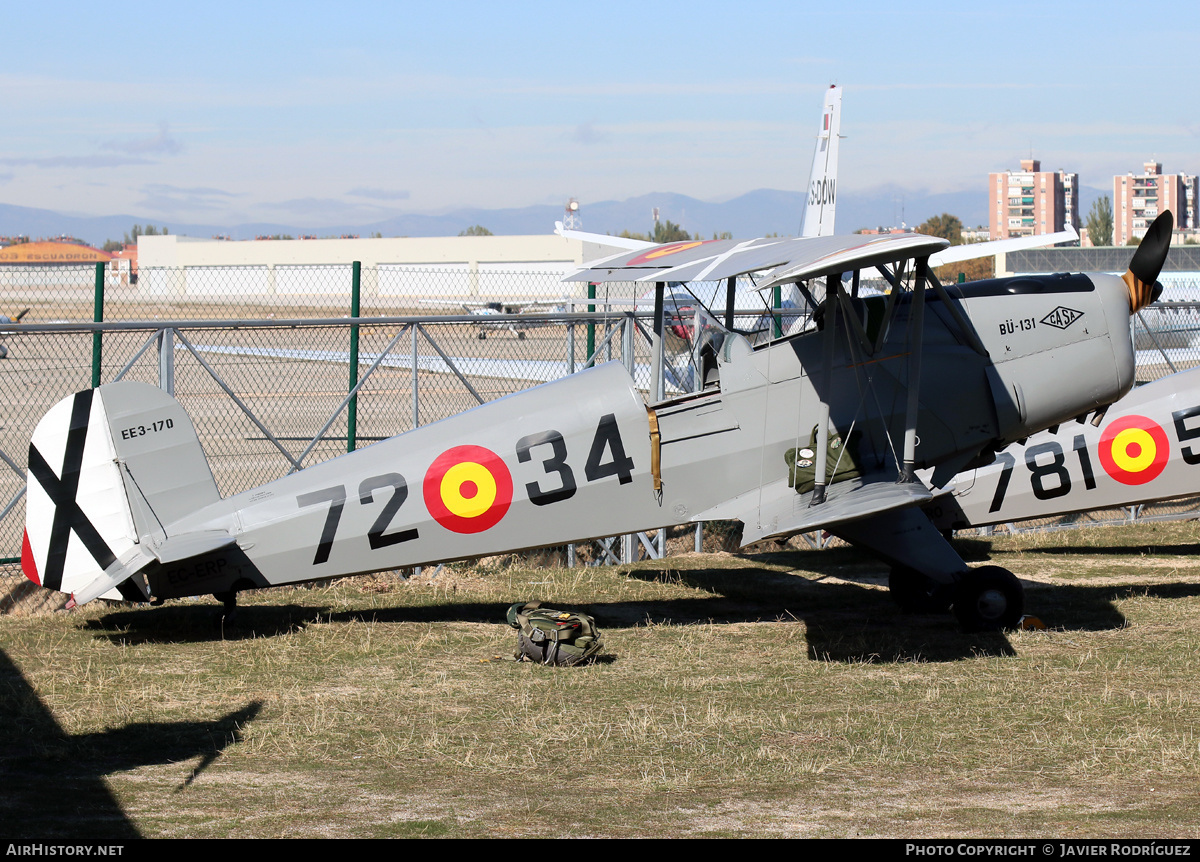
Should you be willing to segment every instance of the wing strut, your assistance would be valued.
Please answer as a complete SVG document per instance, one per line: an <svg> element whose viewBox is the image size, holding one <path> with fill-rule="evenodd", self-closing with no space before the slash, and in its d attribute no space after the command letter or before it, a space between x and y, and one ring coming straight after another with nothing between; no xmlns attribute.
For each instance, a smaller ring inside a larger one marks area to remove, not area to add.
<svg viewBox="0 0 1200 862"><path fill-rule="evenodd" d="M663 362L664 300L666 282L658 281L655 286L654 314L651 344L653 376L651 397L654 402L661 401L664 397L665 392L664 387Z"/></svg>
<svg viewBox="0 0 1200 862"><path fill-rule="evenodd" d="M837 325L837 302L841 287L841 273L827 275L826 280L824 325L823 391L819 406L818 417L818 430L815 469L815 484L809 506L815 506L825 502L826 495L828 446L830 413L829 400L831 396Z"/></svg>
<svg viewBox="0 0 1200 862"><path fill-rule="evenodd" d="M911 483L917 481L915 473L916 424L919 407L919 385L920 381L923 335L923 325L926 275L928 270L928 255L917 259L912 304L910 338L910 349L908 367L908 392L903 449L903 467L900 479L901 483Z"/></svg>
<svg viewBox="0 0 1200 862"><path fill-rule="evenodd" d="M734 316L736 276L729 276L726 282L725 328L730 332L734 332Z"/></svg>

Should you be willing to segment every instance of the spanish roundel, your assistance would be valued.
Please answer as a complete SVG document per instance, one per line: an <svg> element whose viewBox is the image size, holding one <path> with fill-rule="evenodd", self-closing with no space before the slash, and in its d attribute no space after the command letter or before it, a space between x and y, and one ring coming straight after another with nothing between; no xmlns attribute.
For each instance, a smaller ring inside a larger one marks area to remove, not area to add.
<svg viewBox="0 0 1200 862"><path fill-rule="evenodd" d="M671 243L653 248L626 262L625 266L634 266L694 248L715 240L703 240L701 241L684 241Z"/></svg>
<svg viewBox="0 0 1200 862"><path fill-rule="evenodd" d="M480 446L464 445L451 448L436 458L427 471L423 483L423 496L428 511L439 524L453 532L465 534L482 532L497 524L507 512L512 501L513 485L510 472L500 457L490 450Z"/></svg>
<svg viewBox="0 0 1200 862"><path fill-rule="evenodd" d="M1141 485L1151 481L1162 473L1170 456L1168 436L1157 423L1146 417L1138 415L1129 415L1113 421L1101 435L1099 446L1099 457L1104 470L1115 480L1127 485Z"/></svg>

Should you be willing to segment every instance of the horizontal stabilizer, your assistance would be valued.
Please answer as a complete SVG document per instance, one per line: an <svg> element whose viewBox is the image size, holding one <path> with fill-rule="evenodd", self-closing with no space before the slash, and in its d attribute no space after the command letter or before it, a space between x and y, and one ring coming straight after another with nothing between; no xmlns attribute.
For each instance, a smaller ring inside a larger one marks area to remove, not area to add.
<svg viewBox="0 0 1200 862"><path fill-rule="evenodd" d="M159 539L151 539L146 542L148 549L160 563L166 564L201 555L234 544L236 538L225 531L200 531Z"/></svg>
<svg viewBox="0 0 1200 862"><path fill-rule="evenodd" d="M799 494L783 479L725 502L697 516L696 520L739 518L744 523L743 546L767 538L804 532L864 518L886 511L922 505L932 499L934 494L920 482L899 484L890 478L870 477L866 480L850 480L827 487L825 502L811 506L812 492Z"/></svg>
<svg viewBox="0 0 1200 862"><path fill-rule="evenodd" d="M101 574L82 588L74 591L72 595L75 605L82 605L107 593L144 568L155 559L142 545L135 545L117 559Z"/></svg>

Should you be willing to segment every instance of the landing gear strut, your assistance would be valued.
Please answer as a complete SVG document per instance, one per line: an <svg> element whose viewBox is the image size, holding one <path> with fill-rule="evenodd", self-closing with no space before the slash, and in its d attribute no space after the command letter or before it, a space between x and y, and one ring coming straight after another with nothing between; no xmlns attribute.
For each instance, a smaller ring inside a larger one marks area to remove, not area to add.
<svg viewBox="0 0 1200 862"><path fill-rule="evenodd" d="M225 624L232 624L235 618L237 609L237 593L234 589L219 593L214 593L213 597L224 604L222 612L218 614L215 621L218 626Z"/></svg>
<svg viewBox="0 0 1200 862"><path fill-rule="evenodd" d="M1009 571L997 566L984 566L967 571L958 584L954 596L953 611L963 630L969 632L1015 628L1023 615L1023 588L1019 580Z"/></svg>

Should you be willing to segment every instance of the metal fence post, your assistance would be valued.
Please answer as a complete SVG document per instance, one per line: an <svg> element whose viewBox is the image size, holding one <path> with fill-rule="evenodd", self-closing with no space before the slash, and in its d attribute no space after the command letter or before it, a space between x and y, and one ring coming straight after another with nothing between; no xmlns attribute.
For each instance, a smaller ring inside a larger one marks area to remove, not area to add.
<svg viewBox="0 0 1200 862"><path fill-rule="evenodd" d="M573 321L567 324L567 371L568 375L574 374L576 369L575 366L576 342L575 335L575 324Z"/></svg>
<svg viewBox="0 0 1200 862"><path fill-rule="evenodd" d="M418 372L417 328L414 324L411 328L411 387L412 409L412 425L415 430L419 425L419 405Z"/></svg>
<svg viewBox="0 0 1200 862"><path fill-rule="evenodd" d="M350 326L349 391L353 392L358 382L359 344L359 325L355 323ZM361 261L352 261L351 307L351 318L357 321L360 311ZM347 406L347 452L353 452L356 447L357 415L357 394L353 394Z"/></svg>
<svg viewBox="0 0 1200 862"><path fill-rule="evenodd" d="M102 323L104 315L104 290L105 264L98 261L95 265L94 303L93 323ZM92 377L91 382L92 388L100 387L101 377L102 351L102 332L98 329L93 332L92 351Z"/></svg>
<svg viewBox="0 0 1200 862"><path fill-rule="evenodd" d="M174 329L168 328L161 331L158 336L159 387L173 398L175 393L174 376Z"/></svg>
<svg viewBox="0 0 1200 862"><path fill-rule="evenodd" d="M587 325L587 347L586 356L590 358L595 354L595 325L594 321L589 321ZM595 300L597 283L592 282L588 282L587 288L588 300ZM589 313L595 311L595 304L589 303L586 308Z"/></svg>
<svg viewBox="0 0 1200 862"><path fill-rule="evenodd" d="M782 292L781 285L776 285L773 289L773 307L777 312L772 315L774 320L774 333L776 338L781 338L783 334L782 323L782 315L778 313L782 306Z"/></svg>

